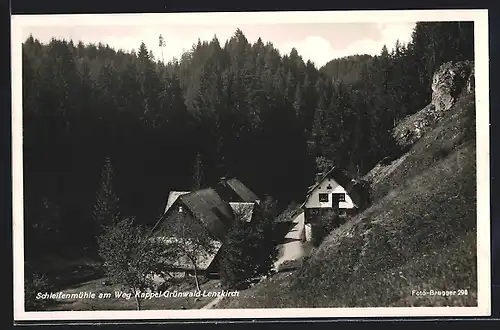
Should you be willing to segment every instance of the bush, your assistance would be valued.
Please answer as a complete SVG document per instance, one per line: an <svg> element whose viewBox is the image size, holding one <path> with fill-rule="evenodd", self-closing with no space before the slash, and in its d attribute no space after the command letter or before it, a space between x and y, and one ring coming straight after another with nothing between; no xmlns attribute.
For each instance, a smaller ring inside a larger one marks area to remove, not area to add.
<svg viewBox="0 0 500 330"><path fill-rule="evenodd" d="M371 203L371 197L372 191L370 182L366 180L362 180L358 182L359 187L358 190L360 194L360 204L359 206L361 210L363 210L368 207Z"/></svg>
<svg viewBox="0 0 500 330"><path fill-rule="evenodd" d="M339 213L339 210L330 210L317 217L315 222L313 223L311 228L312 234L312 242L313 246L318 247L326 236L328 236L328 234L342 223L342 219Z"/></svg>
<svg viewBox="0 0 500 330"><path fill-rule="evenodd" d="M228 288L239 287L245 280L251 276L252 268L251 262L249 262L251 258L248 254L255 250L254 243L255 243L248 227L243 223L237 221L228 234L222 247L222 257L220 263L220 274L221 284L223 288Z"/></svg>
<svg viewBox="0 0 500 330"><path fill-rule="evenodd" d="M47 305L53 302L52 300L44 299L36 300L36 295L40 292L51 292L51 287L50 283L45 275L40 273L33 270L28 266L25 266L25 307L26 311L38 311L43 309Z"/></svg>
<svg viewBox="0 0 500 330"><path fill-rule="evenodd" d="M151 275L160 274L161 263L166 256L170 261L170 254L175 254L174 249L168 249L167 246L159 241L151 239L145 227L134 225L134 218L125 218L106 228L105 233L98 237L99 250L99 254L104 262L105 271L108 278L114 283L121 286L123 290L126 290L136 297L136 306L139 311L142 306L142 299L134 294L140 292L144 292L155 287L154 281L152 280Z"/></svg>
<svg viewBox="0 0 500 330"><path fill-rule="evenodd" d="M277 258L277 251L275 242L273 236L275 228L276 204L271 200L267 200L262 203L260 210L259 216L255 218L255 222L249 224L238 219L241 215L235 214L236 221L229 232L222 247L222 255L220 263L220 277L223 288L235 288L242 289L248 284L251 279L261 276L268 275L273 269L274 262Z"/></svg>

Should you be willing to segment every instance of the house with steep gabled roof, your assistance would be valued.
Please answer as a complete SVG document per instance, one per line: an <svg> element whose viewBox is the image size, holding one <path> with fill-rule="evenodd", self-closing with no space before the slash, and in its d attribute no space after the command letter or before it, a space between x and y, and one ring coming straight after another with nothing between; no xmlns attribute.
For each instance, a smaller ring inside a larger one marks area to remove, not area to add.
<svg viewBox="0 0 500 330"><path fill-rule="evenodd" d="M168 226L168 218L179 218L171 216L181 214L186 222L188 217L190 221L195 221L201 225L216 239L222 240L227 233L227 229L233 220L233 212L229 204L222 200L215 190L211 188L205 188L197 191L181 194L176 198L172 205L168 206L169 200L164 214L154 226L151 232L157 232L163 226Z"/></svg>
<svg viewBox="0 0 500 330"><path fill-rule="evenodd" d="M367 202L365 196L364 187L348 173L346 171L336 167L332 167L329 171L317 175L316 183L309 188L304 202L300 207L305 210L306 223L311 222L311 212L316 211L334 209L338 209L343 213L347 214L356 212L360 208L364 206Z"/></svg>
<svg viewBox="0 0 500 330"><path fill-rule="evenodd" d="M200 254L197 259L201 261L197 266L197 270L199 274L216 272L214 260L231 225L234 218L233 211L227 202L223 201L214 189L207 188L187 193L179 194L170 194L169 197L178 195L171 205L166 207L166 211L152 229L152 236L161 239L166 242L184 240L189 240L185 233L180 234L175 232L181 222L188 227L196 228L196 235L203 234L207 240L211 240L216 250L208 254L204 251L200 250ZM175 262L171 262L169 271L189 273L194 270L194 265L184 257L180 257ZM169 198L167 205L171 199Z"/></svg>
<svg viewBox="0 0 500 330"><path fill-rule="evenodd" d="M208 254L204 251L200 251L200 255L198 259L200 263L197 267L198 274L215 275L218 273L218 262L220 255L220 249L224 240L236 218L236 214L240 220L251 224L255 217L257 204L256 202L228 202L221 197L215 189L211 188L206 188L191 192L182 192L174 191L170 193L164 215L160 218L151 231L152 236L167 242L169 242L189 239L186 237L179 237L175 231L180 221L184 222L190 226L196 227L198 233L203 232L208 239L212 240L215 250ZM194 267L184 256L178 259L169 263L169 271L185 273L193 273ZM179 236L185 236L185 232L183 234Z"/></svg>

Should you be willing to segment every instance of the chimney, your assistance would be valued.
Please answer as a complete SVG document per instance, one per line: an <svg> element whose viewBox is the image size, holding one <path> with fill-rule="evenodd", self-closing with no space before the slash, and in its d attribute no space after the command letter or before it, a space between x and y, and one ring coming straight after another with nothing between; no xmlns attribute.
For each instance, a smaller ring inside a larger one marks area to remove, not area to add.
<svg viewBox="0 0 500 330"><path fill-rule="evenodd" d="M316 182L318 183L321 179L323 175L323 173L317 173L316 176Z"/></svg>
<svg viewBox="0 0 500 330"><path fill-rule="evenodd" d="M227 177L223 176L225 177L220 177L217 183L217 186L221 188L225 188L227 185Z"/></svg>

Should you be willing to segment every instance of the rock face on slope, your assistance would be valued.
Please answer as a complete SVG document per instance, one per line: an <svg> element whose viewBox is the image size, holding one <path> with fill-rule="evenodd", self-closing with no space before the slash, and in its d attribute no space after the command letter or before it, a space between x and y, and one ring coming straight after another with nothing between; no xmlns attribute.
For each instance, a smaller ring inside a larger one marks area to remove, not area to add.
<svg viewBox="0 0 500 330"><path fill-rule="evenodd" d="M462 93L474 93L474 63L470 61L464 61L462 62L446 62L434 73L431 87L432 89L432 98L430 104L420 111L402 120L394 130L393 135L400 147L407 148L413 144L436 122L442 117L444 112L450 109L456 102Z"/></svg>
<svg viewBox="0 0 500 330"><path fill-rule="evenodd" d="M434 74L432 84L432 103L436 109L435 110L439 112L448 110L454 105L456 100L463 90L468 87L470 80L471 73L473 69L472 63L467 61L468 62L448 62L442 65Z"/></svg>

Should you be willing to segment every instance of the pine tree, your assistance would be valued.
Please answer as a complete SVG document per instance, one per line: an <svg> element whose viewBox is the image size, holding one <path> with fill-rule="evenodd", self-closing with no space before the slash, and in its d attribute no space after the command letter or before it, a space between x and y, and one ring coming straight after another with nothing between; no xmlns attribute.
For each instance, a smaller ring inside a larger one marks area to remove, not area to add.
<svg viewBox="0 0 500 330"><path fill-rule="evenodd" d="M244 222L240 221L236 221L226 237L222 247L222 256L220 262L220 275L222 287L226 289L237 288L244 288L245 282L250 276L251 271L248 269L252 266L249 260L251 251L249 247L249 240L251 240L250 231Z"/></svg>
<svg viewBox="0 0 500 330"><path fill-rule="evenodd" d="M266 276L274 269L274 263L278 257L278 251L276 247L278 242L275 236L276 225L275 220L278 216L277 211L277 201L272 198L273 197L267 196L262 202L258 210L257 211L259 220L254 228L256 239L256 243L258 246L258 252L252 255L254 259L254 264L256 265L255 272L255 276Z"/></svg>
<svg viewBox="0 0 500 330"><path fill-rule="evenodd" d="M94 207L94 221L97 227L105 230L105 229L110 227L119 221L121 217L119 203L119 199L115 194L113 190L113 180L114 172L110 158L106 156L101 174L100 190L99 189Z"/></svg>
<svg viewBox="0 0 500 330"><path fill-rule="evenodd" d="M162 62L164 65L163 49L164 48L166 44L164 39L162 35L160 33L159 38L159 47L161 48Z"/></svg>
<svg viewBox="0 0 500 330"><path fill-rule="evenodd" d="M256 222L250 225L243 220L244 214L241 210L236 209L234 223L224 241L222 248L222 255L220 263L220 272L222 285L226 288L245 288L250 282L254 278L268 275L273 268L277 255L276 242L274 238L274 220L276 216L276 203L270 199L266 199L262 204L254 218Z"/></svg>
<svg viewBox="0 0 500 330"><path fill-rule="evenodd" d="M195 162L193 168L193 183L192 190L195 191L201 189L203 185L203 167L202 158L200 153L197 153L195 160Z"/></svg>

